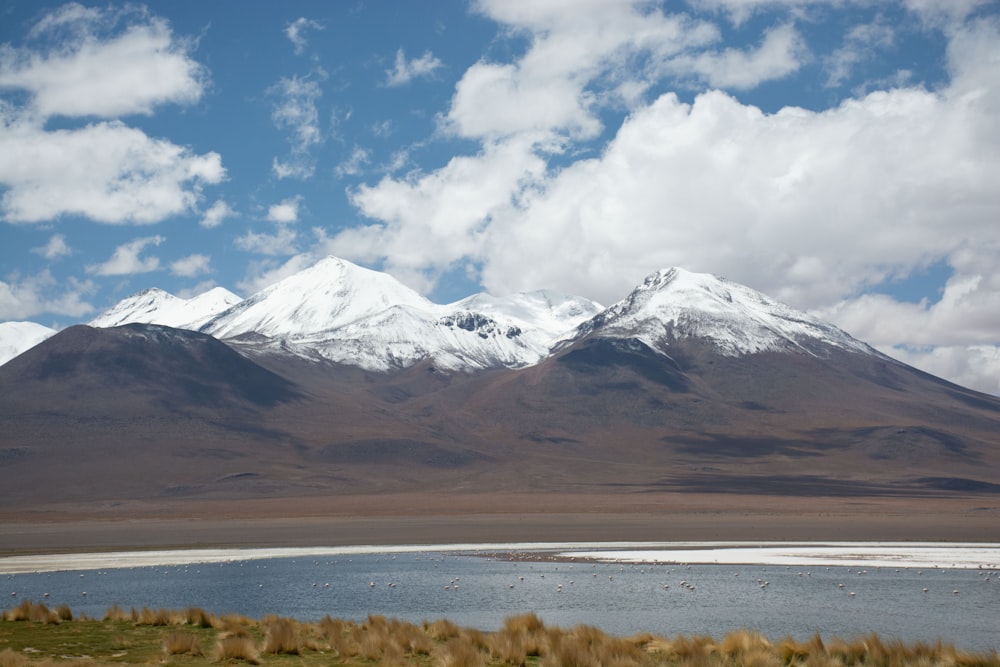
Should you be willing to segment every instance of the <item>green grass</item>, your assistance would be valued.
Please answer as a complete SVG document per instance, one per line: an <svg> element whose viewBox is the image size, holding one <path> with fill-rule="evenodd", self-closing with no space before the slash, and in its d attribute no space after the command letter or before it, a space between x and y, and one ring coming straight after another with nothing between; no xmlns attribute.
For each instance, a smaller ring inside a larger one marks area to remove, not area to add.
<svg viewBox="0 0 1000 667"><path fill-rule="evenodd" d="M823 640L818 634L805 642L787 638L776 641L748 631L735 631L718 640L708 636L660 637L648 634L625 638L611 636L594 627L582 626L567 629L546 625L532 613L513 616L496 633L462 628L445 619L415 624L373 615L360 623L326 617L317 623L301 623L293 619L271 616L259 621L236 615L220 617L195 608L181 611L109 609L102 620L77 618L68 609L51 610L41 604L26 602L3 612L0 624L0 667L86 667L144 665L192 667L251 664L272 667L315 667L389 665L424 667L642 667L651 666L712 667L1000 667L999 655L962 652L947 644L884 642L875 634L851 640Z"/></svg>

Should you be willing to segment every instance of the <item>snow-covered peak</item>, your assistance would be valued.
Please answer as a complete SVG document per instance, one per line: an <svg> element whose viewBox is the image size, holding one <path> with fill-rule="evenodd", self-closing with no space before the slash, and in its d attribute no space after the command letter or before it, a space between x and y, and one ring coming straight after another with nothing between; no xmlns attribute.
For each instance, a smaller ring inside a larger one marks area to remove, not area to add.
<svg viewBox="0 0 1000 667"><path fill-rule="evenodd" d="M107 328L133 323L156 324L178 328L196 329L219 312L240 301L240 297L221 287L217 287L189 299L180 298L158 288L149 288L127 297L89 323L91 326Z"/></svg>
<svg viewBox="0 0 1000 667"><path fill-rule="evenodd" d="M433 307L429 301L388 274L367 269L331 255L312 266L273 284L223 312L206 323L201 330L219 338L230 337L252 332L275 338L313 333L339 327L376 314L394 306L407 306L420 309Z"/></svg>
<svg viewBox="0 0 1000 667"><path fill-rule="evenodd" d="M697 273L677 268L669 268L651 274L625 298L580 327L573 339L592 334L603 337L636 337L657 349L675 340L698 338L711 342L722 355L733 356L768 351L802 351L815 355L818 343L864 353L877 354L873 349L835 327L768 297L748 287L709 274Z"/></svg>
<svg viewBox="0 0 1000 667"><path fill-rule="evenodd" d="M0 366L57 333L54 329L33 322L17 321L0 322Z"/></svg>
<svg viewBox="0 0 1000 667"><path fill-rule="evenodd" d="M495 320L509 323L524 329L537 329L548 339L553 339L573 329L598 314L603 309L601 305L582 297L577 297L546 290L540 290L499 297L484 293L474 295L450 304L449 309L460 312L480 313Z"/></svg>

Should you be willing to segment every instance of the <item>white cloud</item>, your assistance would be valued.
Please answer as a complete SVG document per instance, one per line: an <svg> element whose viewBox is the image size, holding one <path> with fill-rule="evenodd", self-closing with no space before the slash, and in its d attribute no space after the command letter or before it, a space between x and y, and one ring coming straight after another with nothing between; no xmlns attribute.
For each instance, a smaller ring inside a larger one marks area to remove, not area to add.
<svg viewBox="0 0 1000 667"><path fill-rule="evenodd" d="M656 65L649 71L637 73L625 65L646 54L651 64L666 61L687 49L704 46L720 39L716 27L678 15L667 16L657 9L650 10L647 3L612 0L590 0L574 3L542 3L531 0L484 0L476 6L482 12L531 39L527 52L514 63L478 62L467 70L459 82L444 124L451 131L463 137L491 139L527 132L542 133L553 132L579 139L595 137L603 128L597 113L601 101L587 86L597 79L621 83L627 78L634 88L636 77L658 77Z"/></svg>
<svg viewBox="0 0 1000 667"><path fill-rule="evenodd" d="M272 111L272 119L277 129L288 130L291 155L287 160L275 158L273 164L273 170L279 178L293 177L303 179L311 177L314 172L315 164L311 154L312 148L322 143L323 137L319 126L318 99L323 95L318 82L312 79L294 76L281 79L269 92L279 98Z"/></svg>
<svg viewBox="0 0 1000 667"><path fill-rule="evenodd" d="M763 82L784 77L798 70L805 56L805 47L799 34L790 23L766 31L760 45L755 49L748 51L729 48L719 52L708 51L681 55L669 62L666 67L681 77L693 75L711 86L740 90L754 88Z"/></svg>
<svg viewBox="0 0 1000 667"><path fill-rule="evenodd" d="M199 199L202 185L220 183L226 173L216 152L199 155L165 140L153 139L142 132L115 121L91 124L79 129L45 131L32 123L8 116L0 118L0 182L8 188L0 200L0 210L8 222L40 222L66 214L85 216L97 222L153 224L170 216L191 211Z"/></svg>
<svg viewBox="0 0 1000 667"><path fill-rule="evenodd" d="M396 54L394 68L386 71L387 78L386 85L392 87L406 84L417 78L430 76L444 64L428 50L418 58L407 60L401 47Z"/></svg>
<svg viewBox="0 0 1000 667"><path fill-rule="evenodd" d="M170 270L173 275L185 277L193 277L211 272L211 257L201 254L193 254L175 261L170 266Z"/></svg>
<svg viewBox="0 0 1000 667"><path fill-rule="evenodd" d="M35 248L32 251L51 261L72 254L72 250L67 243L64 235L60 234L53 234L46 245L41 247Z"/></svg>
<svg viewBox="0 0 1000 667"><path fill-rule="evenodd" d="M335 175L339 178L346 176L355 176L360 174L365 166L370 160L370 152L366 149L355 146L348 158L336 166L334 170Z"/></svg>
<svg viewBox="0 0 1000 667"><path fill-rule="evenodd" d="M245 294L253 294L272 284L312 266L323 256L308 252L295 255L279 264L274 260L268 259L250 263L245 277L236 286Z"/></svg>
<svg viewBox="0 0 1000 667"><path fill-rule="evenodd" d="M100 276L110 276L129 275L152 272L159 268L160 264L158 257L141 257L142 253L150 246L159 246L165 239L161 235L139 238L117 247L110 258L103 263L86 267L86 272Z"/></svg>
<svg viewBox="0 0 1000 667"><path fill-rule="evenodd" d="M594 132L596 98L588 96L592 81L616 84L611 64L623 49L633 54L640 26L655 29L660 63L702 51L714 39L710 33L698 44L664 37L671 19L651 11L636 19L631 32L620 28L634 18L617 3L597 3L609 35L597 30L584 10L559 15L552 3L511 3L483 6L530 35L527 53L515 63L477 63L461 78L447 116L454 132L483 140L479 154L455 158L438 170L391 178L352 190L352 202L372 223L339 233L324 244L331 252L384 266L399 275L417 271L425 282L469 260L481 265L483 287L501 293L546 287L613 303L653 269L673 265L724 275L802 308L826 311L835 322L871 341L956 350L998 345L1000 288L990 276L1000 249L1000 205L995 184L1000 183L1000 25L984 18L947 30L950 83L934 92L918 87L874 91L820 112L790 107L768 114L721 91L705 91L687 105L670 93L636 107L597 156L549 165L538 138L561 132L565 155ZM942 260L956 273L941 304L922 306L855 296L893 276L900 277ZM775 58L764 45L748 54L780 64L797 35L789 27L773 39ZM590 54L549 48L571 33L595 51ZM718 69L719 82L741 82ZM539 115L513 113L528 107L543 109Z"/></svg>
<svg viewBox="0 0 1000 667"><path fill-rule="evenodd" d="M476 255L481 251L485 224L493 213L505 209L525 179L538 177L544 169L544 162L531 151L531 141L507 141L487 145L481 154L473 157L455 157L443 168L431 173L413 173L400 180L385 177L376 186L361 186L351 192L351 201L367 216L381 222L368 226L346 230L333 238L331 252L370 261L386 257L389 270L430 268L443 269L452 262L468 255Z"/></svg>
<svg viewBox="0 0 1000 667"><path fill-rule="evenodd" d="M225 201L220 199L213 203L205 212L200 223L201 226L209 229L217 227L227 218L234 216L236 213Z"/></svg>
<svg viewBox="0 0 1000 667"><path fill-rule="evenodd" d="M272 222L283 224L287 224L297 222L299 213L300 197L292 197L284 200L277 204L272 205L268 208L267 219Z"/></svg>
<svg viewBox="0 0 1000 667"><path fill-rule="evenodd" d="M304 51L308 43L304 33L308 30L323 30L323 26L317 22L313 20L301 17L286 25L285 34L292 43L296 54L301 55Z"/></svg>
<svg viewBox="0 0 1000 667"><path fill-rule="evenodd" d="M826 60L826 67L829 73L826 85L830 87L835 87L840 85L851 76L853 68L857 65L873 57L878 50L892 46L896 38L896 30L880 17L871 23L856 25L847 32L843 46L835 50Z"/></svg>
<svg viewBox="0 0 1000 667"><path fill-rule="evenodd" d="M6 280L0 280L0 321L13 320L23 320L43 314L51 314L77 318L84 316L94 311L94 306L85 299L96 290L92 281L80 281L73 277L57 281L50 271L46 270L36 275L24 277L17 275L8 276Z"/></svg>
<svg viewBox="0 0 1000 667"><path fill-rule="evenodd" d="M0 204L4 219L10 222L38 222L69 214L109 223L153 223L194 208L204 184L218 183L226 176L219 154L212 152L200 155L162 139L155 139L116 120L93 122L80 128L46 130L46 120L52 116L95 116L109 118L126 114L150 114L156 106L166 103L190 104L201 98L204 74L200 66L188 57L188 44L174 38L166 22L135 8L117 12L88 9L73 3L44 15L28 36L51 45L48 50L0 46L0 88L22 90L28 95L21 105L0 101L0 185L6 186ZM115 34L111 29L124 21L127 26Z"/></svg>
<svg viewBox="0 0 1000 667"><path fill-rule="evenodd" d="M174 37L167 22L140 12L126 13L88 9L72 4L43 16L30 35L37 39L56 33L71 35L46 50L19 49L6 45L0 47L0 88L25 89L32 97L32 110L42 116L94 116L109 118L130 114L151 114L154 107L166 103L190 104L200 100L204 87L205 74L202 67L188 56L189 44ZM124 17L129 24L118 34L109 34L109 28Z"/></svg>
<svg viewBox="0 0 1000 667"><path fill-rule="evenodd" d="M234 240L238 249L258 254L279 256L284 255L291 255L297 252L296 242L298 237L296 230L286 226L279 226L274 233L261 233L250 231Z"/></svg>
<svg viewBox="0 0 1000 667"><path fill-rule="evenodd" d="M938 25L957 24L975 12L978 8L995 2L995 0L903 0L903 4L910 10L914 12L930 24Z"/></svg>
<svg viewBox="0 0 1000 667"><path fill-rule="evenodd" d="M940 346L932 348L910 349L901 346L883 347L881 351L898 360L936 376L948 379L963 386L994 395L1000 395L1000 346L978 345L974 346Z"/></svg>
<svg viewBox="0 0 1000 667"><path fill-rule="evenodd" d="M301 201L301 197L291 197L268 207L267 220L275 224L276 228L273 232L265 232L261 233L250 230L235 240L236 246L242 250L258 254L275 256L292 255L298 252L297 245L298 233L293 226L298 220Z"/></svg>

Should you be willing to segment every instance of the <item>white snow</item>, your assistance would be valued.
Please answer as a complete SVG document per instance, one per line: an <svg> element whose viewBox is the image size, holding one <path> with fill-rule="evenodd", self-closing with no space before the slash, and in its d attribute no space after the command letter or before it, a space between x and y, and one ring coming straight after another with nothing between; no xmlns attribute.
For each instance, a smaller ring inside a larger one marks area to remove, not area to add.
<svg viewBox="0 0 1000 667"><path fill-rule="evenodd" d="M878 354L875 350L833 326L779 302L745 286L708 274L690 272L679 268L670 268L652 274L626 298L610 307L593 321L584 325L574 338L593 334L603 337L627 337L638 338L654 349L661 349L677 339L698 338L710 341L721 354L735 356L770 351L799 351L814 355L817 343L868 354Z"/></svg>
<svg viewBox="0 0 1000 667"><path fill-rule="evenodd" d="M879 353L838 329L745 287L713 276L672 268L653 273L625 299L607 309L587 299L542 290L499 297L481 293L446 305L435 304L392 277L331 256L243 300L220 287L187 301L155 288L127 298L90 323L95 326L115 326L131 322L144 322L202 331L251 352L278 351L309 359L324 359L380 372L403 368L427 359L447 370L523 367L539 363L557 348L588 336L637 338L660 352L677 339L698 338L712 342L720 353L733 356L765 351L799 351L815 355L825 344L874 355Z"/></svg>
<svg viewBox="0 0 1000 667"><path fill-rule="evenodd" d="M444 369L459 370L523 366L536 363L546 356L555 338L573 329L601 309L587 299L544 292L498 297L480 294L445 306L433 303L385 273L369 270L332 256L269 287L213 318L201 330L219 338L232 338L250 333L263 334L304 359L316 354L334 362L356 365L369 370L384 371L406 367L428 358ZM275 343L235 343L247 347L274 349Z"/></svg>
<svg viewBox="0 0 1000 667"><path fill-rule="evenodd" d="M196 330L217 313L240 301L240 297L221 287L216 287L202 294L189 299L183 299L158 288L150 288L125 298L113 307L90 322L90 326L99 327L113 327L133 323L156 324L178 328Z"/></svg>
<svg viewBox="0 0 1000 667"><path fill-rule="evenodd" d="M54 329L33 322L19 321L0 322L0 366L57 333Z"/></svg>

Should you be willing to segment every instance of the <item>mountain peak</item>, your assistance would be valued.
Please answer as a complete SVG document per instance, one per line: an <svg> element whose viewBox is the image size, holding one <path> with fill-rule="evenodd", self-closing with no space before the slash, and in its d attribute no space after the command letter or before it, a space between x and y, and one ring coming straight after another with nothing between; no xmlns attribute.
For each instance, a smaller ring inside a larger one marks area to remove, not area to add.
<svg viewBox="0 0 1000 667"><path fill-rule="evenodd" d="M366 318L397 306L423 308L429 305L429 301L388 274L368 269L334 256L328 256L309 267L284 278L219 314L204 325L201 330L217 337L230 337L252 332L276 338L300 335L338 327Z"/></svg>
<svg viewBox="0 0 1000 667"><path fill-rule="evenodd" d="M700 339L709 342L723 355L734 356L769 351L796 351L819 355L823 346L832 346L857 352L877 354L873 349L839 329L743 285L713 275L672 267L652 273L625 298L582 326L574 338L592 335L603 337L630 337L639 339L655 349L662 349L678 339Z"/></svg>

